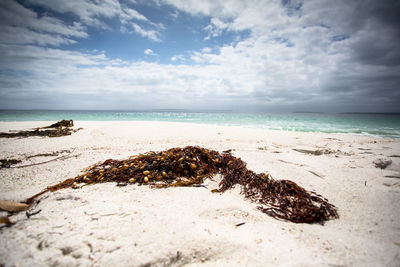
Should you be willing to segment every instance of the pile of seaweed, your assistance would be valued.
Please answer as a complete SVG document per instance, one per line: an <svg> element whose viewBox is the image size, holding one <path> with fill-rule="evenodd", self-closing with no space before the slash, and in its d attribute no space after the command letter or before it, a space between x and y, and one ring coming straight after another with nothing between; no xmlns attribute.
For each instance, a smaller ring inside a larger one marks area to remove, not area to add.
<svg viewBox="0 0 400 267"><path fill-rule="evenodd" d="M327 199L313 192L307 191L290 180L276 180L266 173L257 174L246 168L246 163L239 158L234 157L230 152L219 152L195 146L190 146L182 148L174 148L160 152L149 152L123 160L108 159L102 163L96 164L85 170L84 174L69 179L50 187L25 201L30 204L37 196L49 191L55 191L65 188L78 188L84 185L107 182L116 182L124 184L132 183L147 184L157 188L180 186L190 186L202 184L204 179L211 178L218 173L222 175L222 179L219 184L219 188L212 191L221 193L237 185L241 185L241 192L248 199L258 204L258 209L272 217L298 223L322 223L327 220L339 217L335 206L329 203Z"/></svg>
<svg viewBox="0 0 400 267"><path fill-rule="evenodd" d="M1 132L0 134L0 138L7 138L22 137L39 136L58 137L70 135L76 132L82 128L80 128L75 130L71 128L74 126L73 121L74 120L63 120L49 126L37 128L33 130L29 130L16 132L11 132L7 133Z"/></svg>

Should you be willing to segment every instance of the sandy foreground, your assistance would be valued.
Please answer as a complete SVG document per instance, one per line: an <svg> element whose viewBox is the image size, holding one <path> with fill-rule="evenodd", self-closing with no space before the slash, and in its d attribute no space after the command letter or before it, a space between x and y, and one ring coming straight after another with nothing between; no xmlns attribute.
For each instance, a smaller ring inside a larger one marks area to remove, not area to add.
<svg viewBox="0 0 400 267"><path fill-rule="evenodd" d="M40 212L29 217L24 211L9 218L17 224L10 227L0 227L0 266L33 266L44 265L67 266L104 266L108 265L139 266L187 265L224 266L244 265L251 266L400 266L400 140L338 134L304 133L182 123L146 122L77 122L74 126L85 128L70 136L55 138L39 137L0 139L0 158L12 158L24 160L18 165L25 165L57 159L44 164L21 168L0 168L0 199L22 201L50 185L78 175L86 167L110 158L121 159L140 153L190 145L196 145L219 151L232 149L234 155L247 162L247 167L256 172L268 172L276 179L289 179L309 190L313 190L327 198L338 208L340 218L321 224L298 224L276 220L256 209L256 204L244 199L239 187L221 194L210 193L218 184L218 176L204 183L206 187L189 187L153 189L148 186L129 185L121 188L114 183L92 185L77 189L67 189L43 195L29 208L28 213ZM45 126L54 122L0 122L0 132ZM392 160L392 164L384 169L376 168L373 163L377 159ZM298 151L294 149L317 150L324 151L323 155L314 155ZM27 157L57 151L54 156Z"/></svg>

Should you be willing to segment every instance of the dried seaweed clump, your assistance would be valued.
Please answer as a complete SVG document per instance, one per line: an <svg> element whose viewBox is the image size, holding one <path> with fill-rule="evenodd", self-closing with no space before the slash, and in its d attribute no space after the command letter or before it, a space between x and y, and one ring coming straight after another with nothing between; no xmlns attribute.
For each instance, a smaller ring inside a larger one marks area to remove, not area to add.
<svg viewBox="0 0 400 267"><path fill-rule="evenodd" d="M73 121L74 120L62 120L60 121L59 121L47 127L43 127L46 128L55 128L68 127L72 127L74 126Z"/></svg>
<svg viewBox="0 0 400 267"><path fill-rule="evenodd" d="M229 153L223 153L199 147L189 146L182 148L174 148L157 153L151 152L131 157L125 160L117 160L109 159L86 169L84 174L49 187L42 192L28 199L26 203L30 203L38 196L49 191L54 191L64 188L77 188L82 185L105 182L135 183L146 184L159 188L175 186L186 186L202 184L205 178L211 178L219 172L223 177L216 192L223 192L237 185L241 185L241 192L247 198L258 204L258 209L272 217L298 223L308 223L321 222L338 217L337 209L324 198L316 193L308 191L289 180L276 180L267 174L263 173L258 174L246 168L246 163L239 158L235 157Z"/></svg>
<svg viewBox="0 0 400 267"><path fill-rule="evenodd" d="M37 128L33 130L29 130L16 132L7 132L9 133L0 132L0 138L7 138L22 137L39 136L58 137L70 135L80 130L81 128L75 130L70 127L74 127L72 120L63 120L46 127Z"/></svg>

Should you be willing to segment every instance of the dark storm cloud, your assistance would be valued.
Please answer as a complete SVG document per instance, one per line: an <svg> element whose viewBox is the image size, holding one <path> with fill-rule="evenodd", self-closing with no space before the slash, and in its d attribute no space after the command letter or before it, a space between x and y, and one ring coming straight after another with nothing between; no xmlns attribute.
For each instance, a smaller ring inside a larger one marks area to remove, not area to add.
<svg viewBox="0 0 400 267"><path fill-rule="evenodd" d="M366 64L389 66L400 66L400 1L388 0L383 0L381 1L361 1L354 15L354 18L351 19L352 24L359 26L358 30L359 32L358 39L353 46L354 59L359 60Z"/></svg>
<svg viewBox="0 0 400 267"><path fill-rule="evenodd" d="M336 32L341 33L336 36L345 36L345 38L333 38L333 41L339 44L338 49L342 59L336 63L336 69L326 73L321 79L321 89L326 98L331 99L331 103L342 103L342 106L350 111L361 109L360 111L399 111L400 93L400 1L387 0L379 1L369 0L371 1L359 1L352 6L349 1L339 1L342 7L336 10L344 10L348 7L348 13L342 17L338 14L338 21L330 21Z"/></svg>

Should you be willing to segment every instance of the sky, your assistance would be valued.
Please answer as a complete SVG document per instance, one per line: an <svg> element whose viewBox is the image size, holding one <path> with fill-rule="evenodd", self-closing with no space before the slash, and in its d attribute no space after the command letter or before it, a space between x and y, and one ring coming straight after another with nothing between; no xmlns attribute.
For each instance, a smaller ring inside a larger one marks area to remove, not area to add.
<svg viewBox="0 0 400 267"><path fill-rule="evenodd" d="M142 110L169 109L250 111L255 112L400 112L400 0L384 0L182 0L0 0L0 109Z"/></svg>

